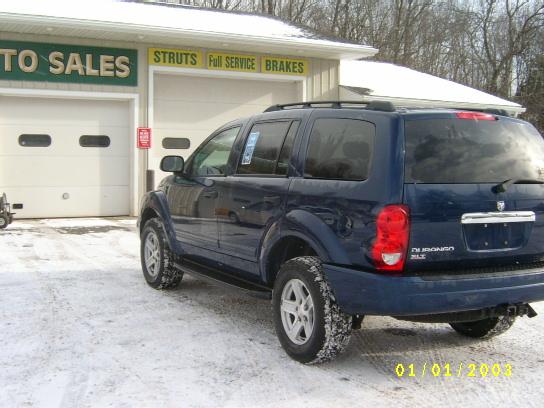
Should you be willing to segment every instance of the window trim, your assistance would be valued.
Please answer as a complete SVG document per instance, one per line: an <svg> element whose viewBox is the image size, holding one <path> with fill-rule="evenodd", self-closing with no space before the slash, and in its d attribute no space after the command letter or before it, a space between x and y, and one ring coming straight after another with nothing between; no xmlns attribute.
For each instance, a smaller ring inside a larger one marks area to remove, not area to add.
<svg viewBox="0 0 544 408"><path fill-rule="evenodd" d="M232 155L235 144L240 132L244 126L243 124L237 124L226 128L222 128L218 130L213 133L203 142L200 145L191 155L187 161L187 166L190 167L190 173L183 173L190 177L225 177L229 174L215 175L197 175L193 174L193 165L194 159L203 148L217 136L222 133L233 129L238 128L238 132L229 153L229 156L227 160L227 168Z"/></svg>
<svg viewBox="0 0 544 408"><path fill-rule="evenodd" d="M252 123L250 125L244 136L240 154L237 160L236 168L232 175L238 177L251 177L284 178L288 178L289 176L288 172L284 175L275 174L277 168L279 157L287 136L292 125L294 121L302 122L301 119L289 118L282 118L278 119L273 119L259 120ZM249 174L245 173L240 173L238 172L247 140L253 128L257 125L271 123L277 123L280 122L290 122L275 160L274 174L267 173L253 173ZM297 131L298 134L298 128Z"/></svg>
<svg viewBox="0 0 544 408"><path fill-rule="evenodd" d="M29 147L44 148L50 147L52 144L52 139L51 135L43 133L23 133L18 136L18 143L20 147L27 148ZM31 137L33 136L45 136L49 139L49 143L46 145L25 145L21 143L21 138L26 137Z"/></svg>
<svg viewBox="0 0 544 408"><path fill-rule="evenodd" d="M302 158L302 178L310 180L329 180L333 181L360 182L366 182L371 177L374 161L374 154L376 143L376 130L377 128L376 123L366 119L340 116L339 117L333 116L321 116L313 119L308 134L306 142L306 147L304 155ZM367 123L373 126L374 130L372 137L372 149L369 160L368 173L366 178L362 179L331 178L317 177L306 176L306 163L310 146L312 133L316 122L323 119L329 119L336 120L340 119L347 120L353 120Z"/></svg>
<svg viewBox="0 0 544 408"><path fill-rule="evenodd" d="M277 173L279 163L279 159L283 150L283 148L287 140L287 136L289 135L294 124L297 123L297 127L293 138L293 146L292 146L290 154L288 158L288 166L287 171L285 175L281 175L279 176L289 177L289 165L291 161L294 149L297 134L299 133L300 125L302 121L300 120L292 120L290 125L285 136L282 144L280 148L276 162L275 170L274 170L276 175L276 171Z"/></svg>

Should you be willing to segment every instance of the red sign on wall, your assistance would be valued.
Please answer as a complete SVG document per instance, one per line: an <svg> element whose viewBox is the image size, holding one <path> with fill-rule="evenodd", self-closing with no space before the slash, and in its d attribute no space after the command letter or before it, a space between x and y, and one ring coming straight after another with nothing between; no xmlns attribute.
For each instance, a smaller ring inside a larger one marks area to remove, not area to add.
<svg viewBox="0 0 544 408"><path fill-rule="evenodd" d="M139 127L137 130L137 147L140 149L147 149L151 148L151 128L147 128Z"/></svg>

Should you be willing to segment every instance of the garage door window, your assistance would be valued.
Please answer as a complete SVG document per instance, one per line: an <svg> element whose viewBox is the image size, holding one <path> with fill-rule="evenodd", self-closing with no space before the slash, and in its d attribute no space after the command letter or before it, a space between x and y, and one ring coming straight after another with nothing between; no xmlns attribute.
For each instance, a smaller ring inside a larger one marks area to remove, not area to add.
<svg viewBox="0 0 544 408"><path fill-rule="evenodd" d="M102 135L82 135L79 140L80 146L85 147L96 147L105 148L110 146L110 139L108 136Z"/></svg>
<svg viewBox="0 0 544 408"><path fill-rule="evenodd" d="M187 138L179 138L167 137L162 139L162 147L165 149L189 149L190 147L190 140Z"/></svg>
<svg viewBox="0 0 544 408"><path fill-rule="evenodd" d="M19 145L25 147L46 147L50 146L52 141L50 136L45 134L21 134L18 139Z"/></svg>
<svg viewBox="0 0 544 408"><path fill-rule="evenodd" d="M291 125L291 121L278 121L274 122L258 123L253 126L247 138L238 169L238 174L267 175L286 175L286 170L283 158L281 169L277 169L278 161L286 136Z"/></svg>

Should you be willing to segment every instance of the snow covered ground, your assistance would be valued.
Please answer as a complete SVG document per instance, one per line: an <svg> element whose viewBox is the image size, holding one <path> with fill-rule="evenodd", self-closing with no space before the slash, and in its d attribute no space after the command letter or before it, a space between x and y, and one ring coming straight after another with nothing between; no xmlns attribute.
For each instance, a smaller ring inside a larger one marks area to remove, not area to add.
<svg viewBox="0 0 544 408"><path fill-rule="evenodd" d="M334 362L319 366L305 366L290 360L282 350L275 336L269 303L186 277L178 290L161 292L149 288L141 275L138 251L139 243L134 220L127 219L19 220L0 233L0 407L286 407L473 406L542 406L544 391L541 383L544 373L544 303L533 305L541 315L533 319L521 318L509 333L490 341L480 342L461 338L445 325L431 325L402 322L390 318L370 317L363 324L364 330L355 333L346 353ZM455 368L473 363L512 365L512 377L455 377L434 377L428 372L433 363L448 364ZM395 368L398 363L415 364L419 378L397 378ZM421 378L421 369L425 363L429 364L425 378Z"/></svg>

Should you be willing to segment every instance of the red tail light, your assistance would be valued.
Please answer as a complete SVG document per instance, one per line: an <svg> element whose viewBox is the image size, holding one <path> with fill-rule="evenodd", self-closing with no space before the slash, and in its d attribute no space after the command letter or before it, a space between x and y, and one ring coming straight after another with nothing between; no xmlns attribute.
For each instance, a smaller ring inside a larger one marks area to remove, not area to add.
<svg viewBox="0 0 544 408"><path fill-rule="evenodd" d="M403 270L406 258L408 246L410 222L409 217L409 208L404 205L390 205L385 207L379 212L376 222L376 238L372 250L372 258L377 269L383 271L392 271L399 272Z"/></svg>
<svg viewBox="0 0 544 408"><path fill-rule="evenodd" d="M457 112L456 114L457 118L461 119L474 120L482 120L493 121L497 119L494 115L480 112Z"/></svg>

